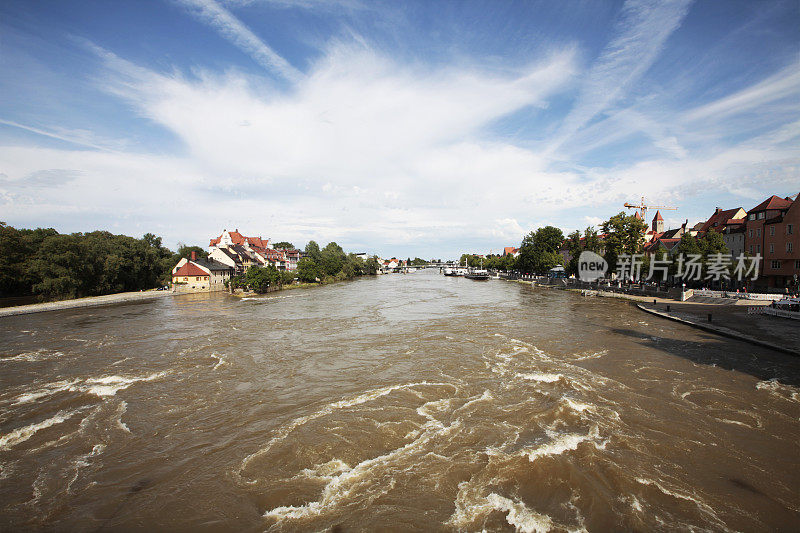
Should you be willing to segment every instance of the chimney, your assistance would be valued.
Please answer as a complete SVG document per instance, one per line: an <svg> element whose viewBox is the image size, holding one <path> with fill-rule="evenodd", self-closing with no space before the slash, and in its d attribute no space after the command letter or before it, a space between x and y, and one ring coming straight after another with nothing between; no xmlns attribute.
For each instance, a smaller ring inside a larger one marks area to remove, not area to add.
<svg viewBox="0 0 800 533"><path fill-rule="evenodd" d="M191 261L196 261L197 259L197 253L196 251L192 251L191 254Z"/></svg>
<svg viewBox="0 0 800 533"><path fill-rule="evenodd" d="M715 214L717 214L721 212L723 210L719 207L716 207Z"/></svg>

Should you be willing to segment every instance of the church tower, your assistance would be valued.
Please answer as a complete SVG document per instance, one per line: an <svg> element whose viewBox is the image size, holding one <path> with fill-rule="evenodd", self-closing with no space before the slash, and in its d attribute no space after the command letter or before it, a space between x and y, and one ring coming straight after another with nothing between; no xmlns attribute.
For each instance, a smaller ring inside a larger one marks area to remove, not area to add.
<svg viewBox="0 0 800 533"><path fill-rule="evenodd" d="M652 230L656 233L664 233L664 218L660 215L660 211L657 211L652 221Z"/></svg>

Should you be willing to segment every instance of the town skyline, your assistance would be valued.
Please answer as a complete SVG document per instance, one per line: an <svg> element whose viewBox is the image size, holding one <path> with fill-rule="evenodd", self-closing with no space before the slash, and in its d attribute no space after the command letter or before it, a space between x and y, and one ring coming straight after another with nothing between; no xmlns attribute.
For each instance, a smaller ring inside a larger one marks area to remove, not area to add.
<svg viewBox="0 0 800 533"><path fill-rule="evenodd" d="M795 195L800 157L800 75L796 29L800 17L791 2L709 4L701 2L605 2L573 7L548 4L315 2L182 0L108 9L101 3L9 2L0 7L0 31L3 37L0 95L0 220L17 227L53 227L63 233L100 229L135 236L150 232L163 236L165 245L200 244L228 228L303 247L308 241L335 242L350 251L397 257L447 258L514 245L527 233L548 224L569 231L597 225L644 196L649 203L678 206L678 211L662 212L666 228L706 220L716 207L750 209L770 195Z"/></svg>

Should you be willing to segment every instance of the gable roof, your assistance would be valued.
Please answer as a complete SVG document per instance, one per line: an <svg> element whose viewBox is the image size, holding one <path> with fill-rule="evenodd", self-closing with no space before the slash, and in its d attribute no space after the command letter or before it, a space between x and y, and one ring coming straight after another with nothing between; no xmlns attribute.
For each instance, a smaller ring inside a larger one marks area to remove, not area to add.
<svg viewBox="0 0 800 533"><path fill-rule="evenodd" d="M748 213L761 211L768 210L781 209L785 209L789 208L793 204L792 200L773 195L755 207L748 211Z"/></svg>
<svg viewBox="0 0 800 533"><path fill-rule="evenodd" d="M172 275L173 277L180 276L208 276L209 272L203 270L193 263L191 262L187 262L175 271Z"/></svg>
<svg viewBox="0 0 800 533"><path fill-rule="evenodd" d="M707 231L711 228L724 226L729 220L740 220L738 219L732 219L741 208L742 207L737 207L737 208L725 210L718 210L702 225L699 231L703 232ZM720 232L722 231L718 230L716 231Z"/></svg>
<svg viewBox="0 0 800 533"><path fill-rule="evenodd" d="M230 266L220 262L213 259L199 259L193 262L199 266L206 268L212 271L227 271L233 269Z"/></svg>
<svg viewBox="0 0 800 533"><path fill-rule="evenodd" d="M653 221L662 221L664 220L662 216L661 215L659 210L657 210L656 214L654 217Z"/></svg>

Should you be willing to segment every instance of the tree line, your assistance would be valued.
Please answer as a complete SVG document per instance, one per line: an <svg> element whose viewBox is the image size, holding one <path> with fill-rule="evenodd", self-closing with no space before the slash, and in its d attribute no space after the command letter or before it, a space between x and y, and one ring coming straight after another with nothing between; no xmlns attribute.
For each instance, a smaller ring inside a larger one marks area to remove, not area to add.
<svg viewBox="0 0 800 533"><path fill-rule="evenodd" d="M163 246L161 238L149 233L138 239L105 231L82 233L60 234L53 228L19 229L0 222L0 297L13 296L37 296L43 300L63 299L151 289L169 283L172 269L181 257L188 256L193 249L205 257L205 252L198 247L181 246L176 253Z"/></svg>
<svg viewBox="0 0 800 533"><path fill-rule="evenodd" d="M621 212L600 224L604 236L602 240L594 227L588 227L582 232L576 230L565 237L561 229L551 226L542 227L525 235L520 245L517 257L509 255L490 255L484 258L476 255L463 254L460 259L460 264L478 268L482 263L484 268L489 269L537 274L544 274L556 266L563 266L568 274L577 276L579 255L586 250L594 252L606 259L610 272L616 271L620 256L624 255L643 254L644 245L642 237L648 226L636 216ZM677 271L677 257L682 254L687 257L692 254L700 255L700 264L707 266L717 254L730 254L720 233L710 230L700 238L684 233L670 261L669 274L674 276ZM649 272L651 259L650 255L643 255L641 270L645 275ZM667 252L661 249L653 255L656 260L665 261L669 259ZM566 249L569 259L565 264L561 249Z"/></svg>

